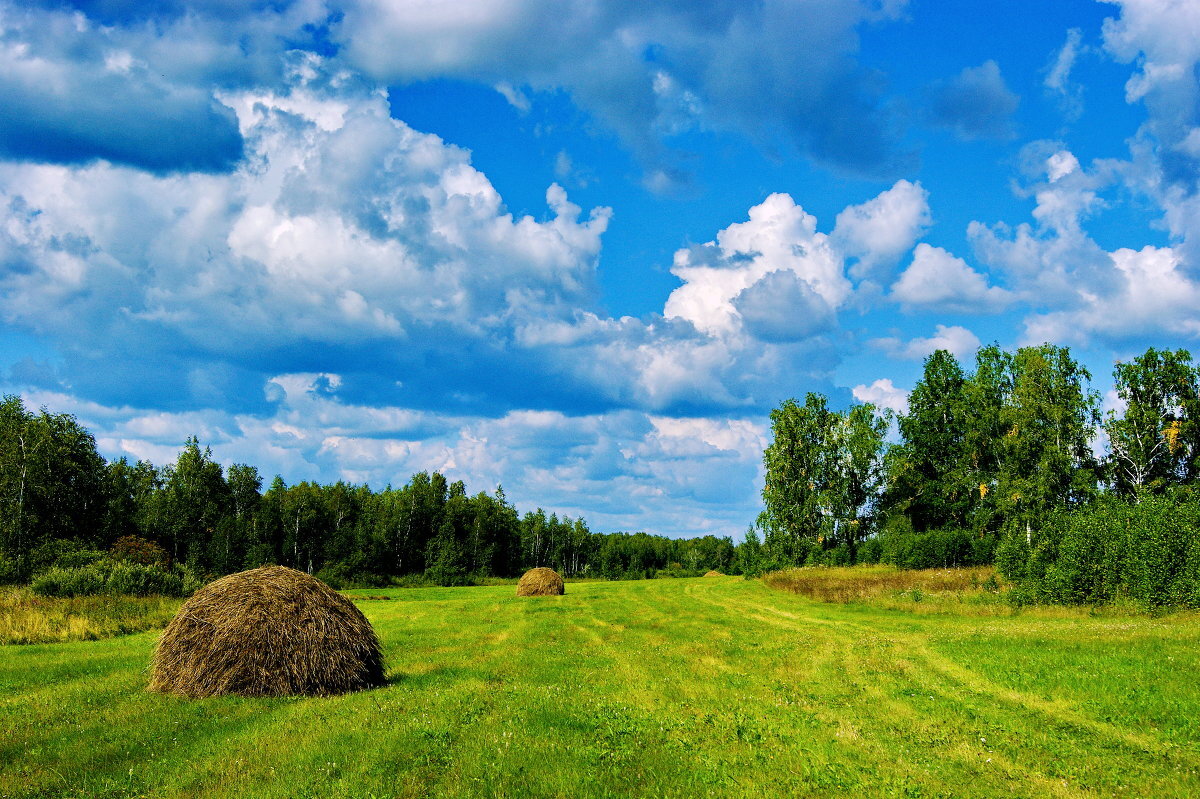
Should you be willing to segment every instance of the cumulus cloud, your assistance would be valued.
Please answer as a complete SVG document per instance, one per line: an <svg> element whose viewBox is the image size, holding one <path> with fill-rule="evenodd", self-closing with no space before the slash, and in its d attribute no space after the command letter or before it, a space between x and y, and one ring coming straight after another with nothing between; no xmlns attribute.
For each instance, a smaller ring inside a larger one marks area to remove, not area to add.
<svg viewBox="0 0 1200 799"><path fill-rule="evenodd" d="M810 337L829 328L833 322L832 309L813 289L809 283L797 276L794 271L785 269L769 273L736 296L731 302L748 332L756 338L766 341L795 341Z"/></svg>
<svg viewBox="0 0 1200 799"><path fill-rule="evenodd" d="M878 277L909 251L931 223L927 191L918 183L900 180L891 188L865 203L849 207L838 214L832 236L846 255L856 260L848 272L856 279Z"/></svg>
<svg viewBox="0 0 1200 799"><path fill-rule="evenodd" d="M601 207L585 217L556 184L547 189L548 219L513 218L486 177L472 167L467 153L389 117L386 98L352 86L331 87L317 60L308 58L288 92L239 92L224 97L238 120L248 157L232 174L159 176L103 163L82 168L16 163L0 164L0 260L5 266L0 310L6 321L56 340L69 358L125 363L159 355L186 370L163 378L181 388L232 368L253 383L264 362L304 365L336 349L376 343L378 363L363 370L402 375L440 349L468 351L463 342L506 329L519 315L560 318L591 299L594 267L610 212ZM93 369L97 379L127 380L128 376ZM487 358L488 345L481 344L476 358Z"/></svg>
<svg viewBox="0 0 1200 799"><path fill-rule="evenodd" d="M1103 31L1105 49L1119 61L1135 63L1136 69L1126 85L1126 101L1144 104L1149 115L1135 140L1130 180L1163 209L1165 222L1182 255L1193 268L1200 263L1200 124L1200 77L1196 74L1200 61L1200 9L1195 4L1176 0L1119 0L1120 17L1106 20Z"/></svg>
<svg viewBox="0 0 1200 799"><path fill-rule="evenodd" d="M716 241L676 252L671 272L685 283L668 297L664 312L667 317L685 319L710 336L734 332L742 323L742 317L734 303L735 299L771 273L787 270L808 288L794 288L793 293L805 291L805 308L810 314L815 306L820 313L829 314L849 297L852 287L844 273L843 259L826 234L816 231L817 221L788 195L776 193L750 209L748 221L730 225L718 234Z"/></svg>
<svg viewBox="0 0 1200 799"><path fill-rule="evenodd" d="M951 129L962 139L1004 139L1013 137L1012 116L1018 107L1019 99L1007 86L995 61L989 60L977 67L968 67L952 79L936 82L929 87L925 115L928 124Z"/></svg>
<svg viewBox="0 0 1200 799"><path fill-rule="evenodd" d="M1015 296L1039 313L1067 314L1087 308L1096 297L1108 297L1123 290L1124 278L1114 266L1112 254L1102 249L1088 233L1085 222L1097 211L1106 207L1103 192L1129 176L1129 165L1111 161L1096 161L1086 167L1059 142L1039 141L1023 147L1019 163L1026 182L1018 190L1034 199L1033 222L1017 225L970 223L967 233L977 257L995 273L1001 273ZM1028 330L1042 329L1043 323L1027 322Z"/></svg>
<svg viewBox="0 0 1200 799"><path fill-rule="evenodd" d="M959 359L973 355L979 347L981 342L971 331L961 326L949 326L938 324L934 335L926 338L914 338L906 342L894 337L872 339L869 344L886 352L890 357L908 360L920 360L938 350L946 350Z"/></svg>
<svg viewBox="0 0 1200 799"><path fill-rule="evenodd" d="M1009 291L988 285L987 277L973 269L964 261L941 248L922 243L917 245L912 261L891 288L891 297L910 310L919 309L966 313L986 313L998 311L1007 305L1012 299Z"/></svg>
<svg viewBox="0 0 1200 799"><path fill-rule="evenodd" d="M1200 338L1200 286L1185 269L1176 251L1168 247L1159 248L1149 246L1137 251L1123 248L1111 253L1112 268L1117 279L1116 287L1103 293L1080 289L1078 308L1032 315L1026 319L1024 339L1029 342L1055 341L1088 345L1095 337L1110 342L1125 342L1164 333L1188 339Z"/></svg>
<svg viewBox="0 0 1200 799"><path fill-rule="evenodd" d="M899 414L906 414L908 410L908 392L895 386L890 378L876 379L871 385L862 384L855 386L852 390L853 397L861 402L869 403L879 408L889 409Z"/></svg>
<svg viewBox="0 0 1200 799"><path fill-rule="evenodd" d="M772 195L708 243L678 251L672 271L681 281L658 316L613 319L599 314L594 274L610 212L602 207L585 214L556 183L547 189L548 218L513 217L488 179L471 165L468 153L390 117L386 98L317 56L293 54L284 89L221 92L247 150L243 162L229 174L158 175L103 162L80 167L22 163L0 164L1 311L6 323L53 341L63 359L42 385L69 385L91 397L114 401L132 390L146 402L177 409L263 404L257 387L272 371L319 372L339 363L346 397L471 413L537 408L601 413L618 407L684 414L770 407L787 385L830 390L829 377L845 344L835 316L853 294L842 247L853 247L860 259L881 263L909 243L923 216L924 191L904 181L844 217L842 244L817 229L817 221L785 194Z"/></svg>

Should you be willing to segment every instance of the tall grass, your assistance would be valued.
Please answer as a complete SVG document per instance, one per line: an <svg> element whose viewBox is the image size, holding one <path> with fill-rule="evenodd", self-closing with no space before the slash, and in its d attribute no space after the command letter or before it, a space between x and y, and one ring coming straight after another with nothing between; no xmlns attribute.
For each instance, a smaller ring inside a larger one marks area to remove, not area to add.
<svg viewBox="0 0 1200 799"><path fill-rule="evenodd" d="M177 611L181 600L162 597L96 596L65 598L38 597L28 587L1 587L0 592L0 644L24 644L95 640L164 627Z"/></svg>
<svg viewBox="0 0 1200 799"><path fill-rule="evenodd" d="M770 573L763 577L763 582L774 588L788 591L823 602L842 603L869 603L877 607L904 607L923 604L928 608L950 606L999 604L1000 588L994 567L988 566L946 569L907 570L885 565L849 567L811 567L791 569Z"/></svg>

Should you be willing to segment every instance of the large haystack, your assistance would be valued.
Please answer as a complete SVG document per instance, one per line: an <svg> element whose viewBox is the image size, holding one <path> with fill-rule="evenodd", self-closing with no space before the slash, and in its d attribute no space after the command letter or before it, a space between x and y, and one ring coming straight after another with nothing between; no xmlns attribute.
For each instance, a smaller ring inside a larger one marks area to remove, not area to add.
<svg viewBox="0 0 1200 799"><path fill-rule="evenodd" d="M548 596L565 594L565 585L562 577L550 568L538 567L528 571L520 580L517 587L516 596L520 597L529 596Z"/></svg>
<svg viewBox="0 0 1200 799"><path fill-rule="evenodd" d="M722 577L726 575L718 571L714 570L710 570L703 575L703 577Z"/></svg>
<svg viewBox="0 0 1200 799"><path fill-rule="evenodd" d="M353 603L314 577L286 567L267 566L224 577L206 586L185 602L159 639L153 661L149 690L198 697L233 694L252 696L318 695L338 694L382 685L385 681L380 645L369 622Z"/></svg>

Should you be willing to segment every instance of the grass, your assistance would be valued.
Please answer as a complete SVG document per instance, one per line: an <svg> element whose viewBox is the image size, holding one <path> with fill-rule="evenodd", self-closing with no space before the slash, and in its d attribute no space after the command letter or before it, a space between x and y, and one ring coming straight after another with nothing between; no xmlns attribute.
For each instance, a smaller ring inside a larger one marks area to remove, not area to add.
<svg viewBox="0 0 1200 799"><path fill-rule="evenodd" d="M162 597L130 597L92 596L67 599L38 597L26 587L0 586L0 644L52 643L70 641L88 641L164 627L174 615L182 600Z"/></svg>
<svg viewBox="0 0 1200 799"><path fill-rule="evenodd" d="M901 570L889 565L826 568L799 568L770 573L763 578L768 585L824 602L869 602L877 606L910 603L929 601L935 604L994 604L991 600L998 598L1000 586L993 566L951 569Z"/></svg>
<svg viewBox="0 0 1200 799"><path fill-rule="evenodd" d="M251 700L232 697L191 701L144 692L153 632L91 642L0 647L0 797L485 797L900 796L1190 796L1200 794L1200 620L1195 616L1091 616L1085 611L983 615L920 611L921 601L893 609L889 593L843 603L821 602L756 581L727 578L571 583L565 597L517 600L511 586L355 591L354 596L387 595L392 600L360 602L384 643L391 683L383 689L335 698Z"/></svg>

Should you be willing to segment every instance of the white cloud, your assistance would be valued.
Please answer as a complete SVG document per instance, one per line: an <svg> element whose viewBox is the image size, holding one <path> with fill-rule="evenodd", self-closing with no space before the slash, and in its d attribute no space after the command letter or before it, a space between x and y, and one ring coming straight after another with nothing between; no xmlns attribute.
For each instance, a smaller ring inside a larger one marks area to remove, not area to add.
<svg viewBox="0 0 1200 799"><path fill-rule="evenodd" d="M506 100L511 105L523 114L528 113L532 106L530 99L525 93L510 83L501 81L494 87Z"/></svg>
<svg viewBox="0 0 1200 799"><path fill-rule="evenodd" d="M1161 207L1175 248L1192 270L1200 264L1200 199L1195 188L1200 184L1200 138L1196 123L1200 108L1200 77L1196 74L1200 61L1200 9L1193 3L1176 0L1119 0L1120 17L1106 20L1103 31L1106 50L1119 61L1135 63L1135 71L1126 85L1126 100L1144 104L1148 118L1132 142L1133 157L1128 167L1127 181Z"/></svg>
<svg viewBox="0 0 1200 799"><path fill-rule="evenodd" d="M1082 93L1084 88L1078 83L1071 80L1071 73L1079 56L1088 50L1082 43L1082 31L1078 27L1068 30L1066 40L1062 48L1057 52L1047 70L1044 85L1048 93L1057 98L1067 119L1077 120L1083 111Z"/></svg>
<svg viewBox="0 0 1200 799"><path fill-rule="evenodd" d="M1018 188L1018 193L1034 197L1033 223L1022 223L1014 229L1002 223L989 226L973 221L968 227L968 236L978 258L995 273L1002 273L1008 286L1024 302L1036 308L1061 308L1076 303L1080 288L1102 293L1113 284L1110 256L1086 233L1084 223L1092 214L1106 206L1100 192L1120 180L1122 167L1112 161L1097 161L1084 169L1074 154L1057 142L1036 140L1022 149L1020 164L1027 183Z"/></svg>
<svg viewBox="0 0 1200 799"><path fill-rule="evenodd" d="M437 326L465 338L506 331L515 315L557 318L592 300L594 267L610 211L598 208L585 218L560 187L552 184L546 195L551 215L544 221L510 215L487 178L471 166L468 153L390 118L386 98L350 86L338 91L317 81L297 83L290 91L230 95L249 154L233 174L159 176L103 163L77 168L23 163L0 163L0 256L9 267L0 277L4 319L60 341L67 348L103 349L111 339L133 347L183 346L200 357L222 359L233 353L249 363L303 342L337 345L375 341L398 347L417 331ZM78 338L81 327L90 331L86 343Z"/></svg>
<svg viewBox="0 0 1200 799"><path fill-rule="evenodd" d="M888 353L890 357L908 360L920 360L937 350L946 350L959 359L975 354L980 345L980 340L969 330L960 326L948 326L937 323L935 335L925 338L913 338L907 342L895 337L873 339L867 343Z"/></svg>
<svg viewBox="0 0 1200 799"><path fill-rule="evenodd" d="M825 313L830 314L848 298L852 287L844 274L842 259L825 234L816 231L816 218L807 213L786 194L772 194L760 204L750 209L748 221L731 225L720 232L715 242L676 252L671 272L685 283L668 297L664 311L666 317L685 319L707 335L716 336L733 333L741 327L742 319L734 300L771 273L787 270L806 286L816 303L823 304ZM802 311L811 314L812 305Z"/></svg>
<svg viewBox="0 0 1200 799"><path fill-rule="evenodd" d="M859 280L870 277L878 277L883 269L892 266L911 249L931 223L927 191L919 184L900 179L892 188L865 203L849 207L838 214L832 236L846 255L858 260L850 269L850 275Z"/></svg>
<svg viewBox="0 0 1200 799"><path fill-rule="evenodd" d="M974 270L961 259L941 248L922 243L917 246L911 263L891 288L891 297L909 309L923 309L965 313L989 313L999 311L1011 301L1011 295L1004 289L989 286L985 276Z"/></svg>
<svg viewBox="0 0 1200 799"><path fill-rule="evenodd" d="M868 385L862 384L855 386L852 390L852 394L858 401L871 404L879 408L887 408L899 414L906 414L908 410L908 392L895 386L890 378L881 378Z"/></svg>
<svg viewBox="0 0 1200 799"><path fill-rule="evenodd" d="M1200 285L1187 273L1175 249L1147 246L1140 250L1120 249L1110 255L1117 282L1116 288L1102 293L1080 288L1078 308L1033 315L1026 319L1024 340L1031 343L1050 341L1088 344L1095 336L1110 341L1130 340L1142 336L1166 333L1189 339L1200 338Z"/></svg>

